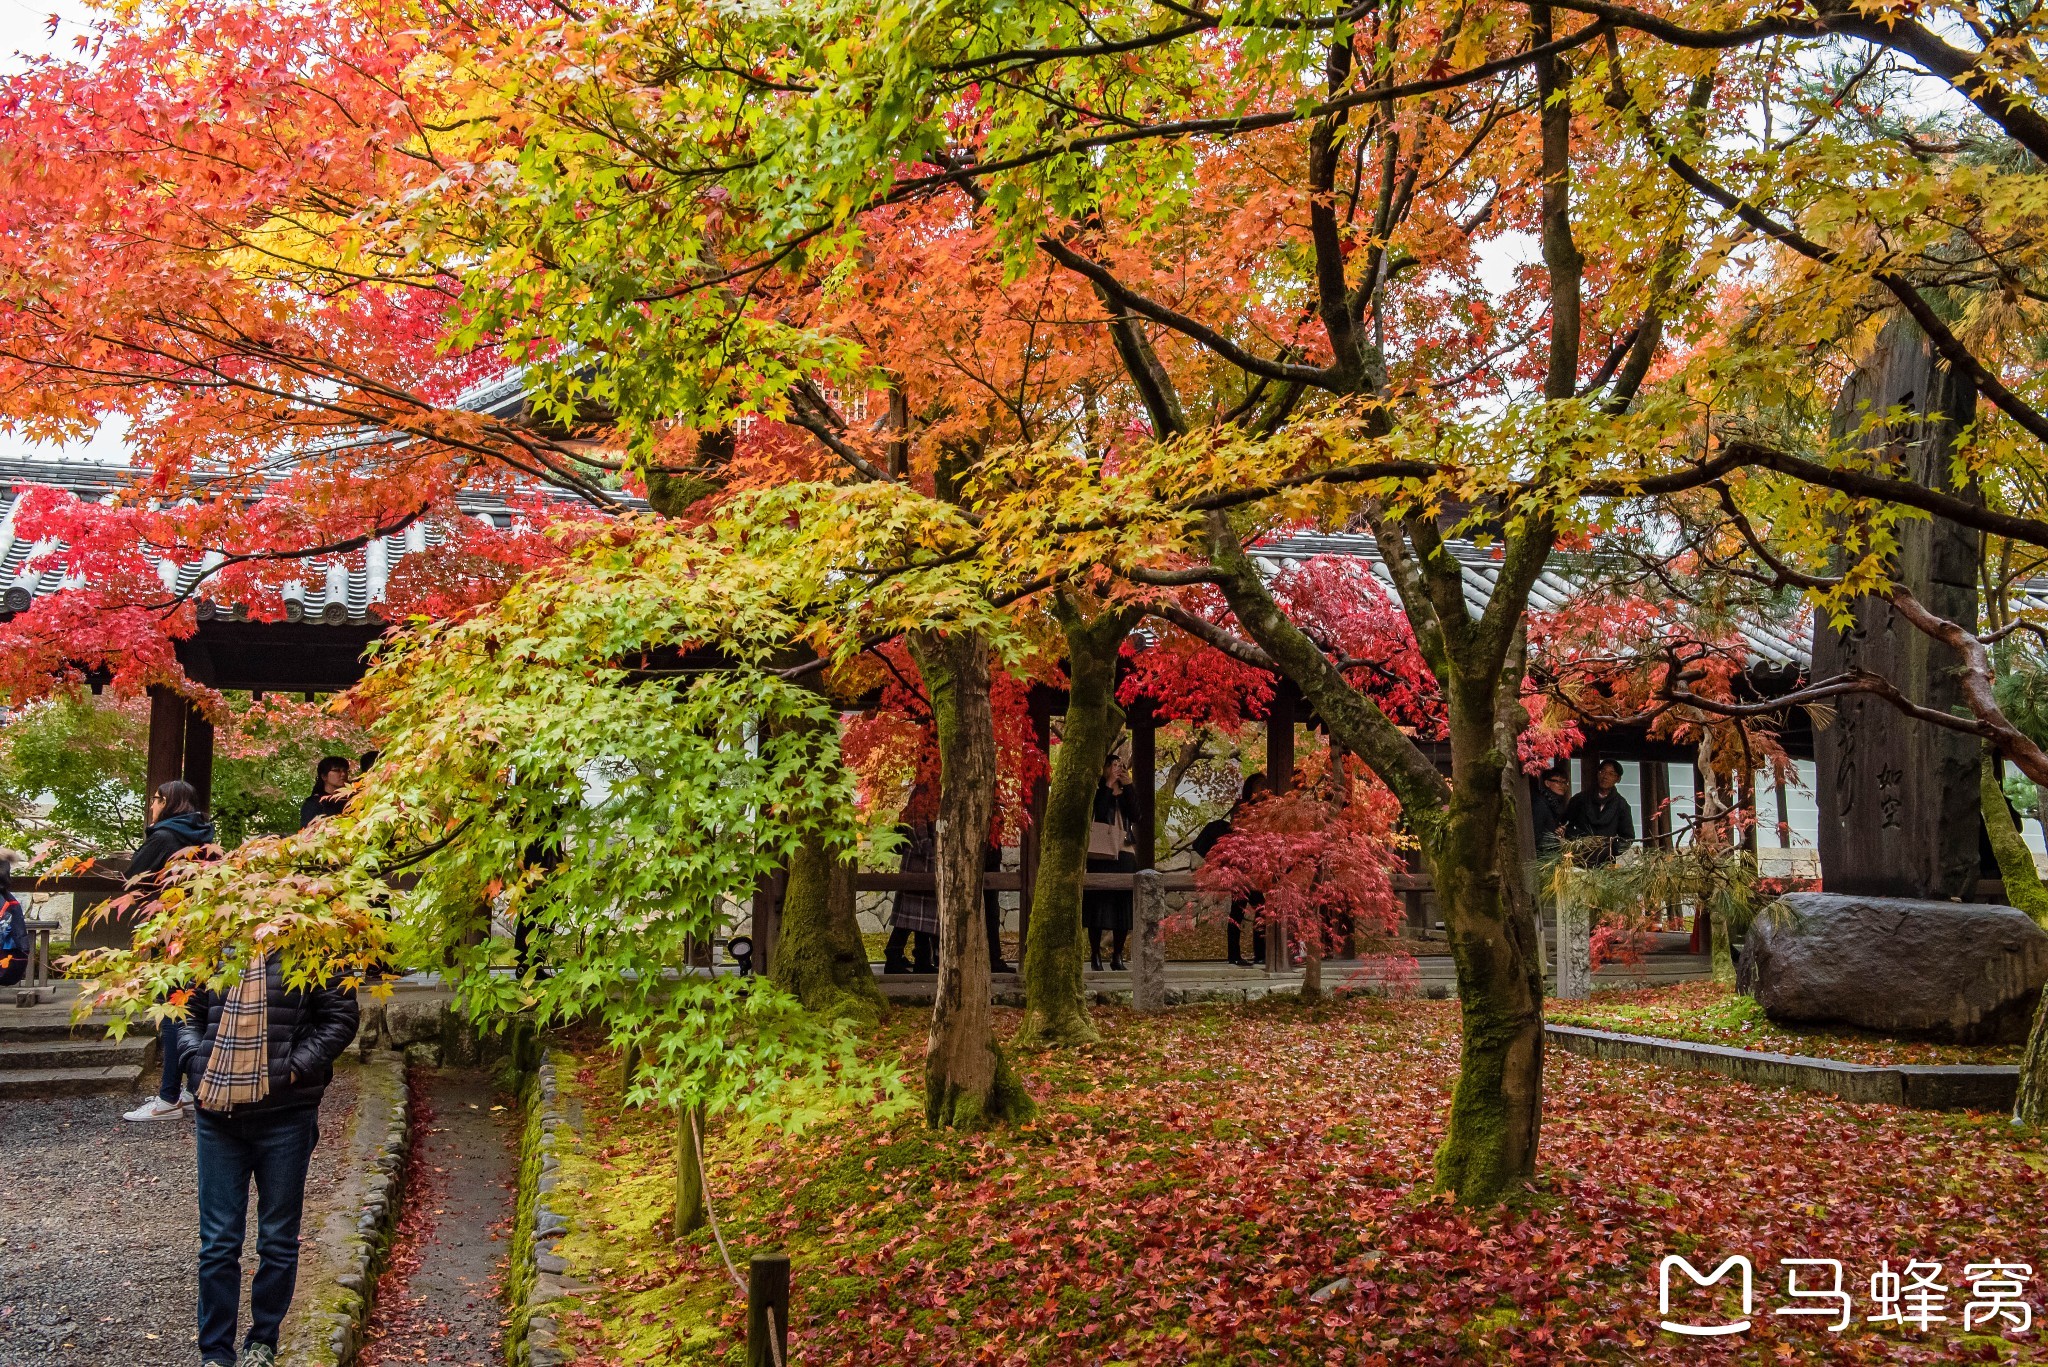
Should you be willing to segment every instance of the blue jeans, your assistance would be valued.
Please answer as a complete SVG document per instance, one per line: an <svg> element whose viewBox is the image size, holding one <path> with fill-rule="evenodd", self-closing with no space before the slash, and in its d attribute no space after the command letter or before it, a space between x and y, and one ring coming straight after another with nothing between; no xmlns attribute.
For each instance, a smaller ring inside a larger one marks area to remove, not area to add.
<svg viewBox="0 0 2048 1367"><path fill-rule="evenodd" d="M175 1104L179 1100L184 1083L178 1057L178 1039L179 1021L174 1018L166 1018L159 1026L159 1040L161 1059L161 1070L159 1096L164 1102Z"/></svg>
<svg viewBox="0 0 2048 1367"><path fill-rule="evenodd" d="M247 1341L277 1346L279 1328L293 1297L299 1253L299 1235L308 1165L318 1139L318 1108L303 1107L280 1111L217 1114L200 1109L197 1116L197 1187L200 1231L198 1321L200 1355L204 1363L232 1364L237 1355L236 1336L249 1183L254 1178L258 1196L258 1265L251 1292L252 1321Z"/></svg>

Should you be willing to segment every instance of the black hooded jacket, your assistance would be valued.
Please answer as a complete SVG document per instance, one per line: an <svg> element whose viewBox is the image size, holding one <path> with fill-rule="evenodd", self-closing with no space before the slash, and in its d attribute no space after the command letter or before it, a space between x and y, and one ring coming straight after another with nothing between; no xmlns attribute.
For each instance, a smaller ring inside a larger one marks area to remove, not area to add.
<svg viewBox="0 0 2048 1367"><path fill-rule="evenodd" d="M217 839L216 827L205 814L198 812L182 812L164 818L149 827L128 868L127 875L130 879L161 870L182 849L215 843Z"/></svg>
<svg viewBox="0 0 2048 1367"><path fill-rule="evenodd" d="M318 1105L333 1074L333 1064L354 1039L360 1022L356 992L333 987L286 991L281 962L273 956L267 964L268 1051L271 1089L263 1101L238 1105L234 1113L287 1110ZM188 1017L179 1025L178 1042L182 1072L196 1097L220 1024L224 995L201 990L190 999Z"/></svg>

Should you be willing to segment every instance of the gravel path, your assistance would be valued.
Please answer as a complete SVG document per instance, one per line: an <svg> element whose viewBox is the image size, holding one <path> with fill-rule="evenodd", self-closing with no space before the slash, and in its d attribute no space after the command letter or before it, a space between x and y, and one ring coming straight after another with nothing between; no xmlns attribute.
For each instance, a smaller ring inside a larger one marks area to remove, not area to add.
<svg viewBox="0 0 2048 1367"><path fill-rule="evenodd" d="M196 1362L196 1197L190 1121L126 1124L119 1117L140 1098L92 1096L11 1102L0 1113L0 1352L5 1367L78 1367L111 1363L124 1367L192 1367ZM320 1112L323 1141L315 1152L308 1181L307 1225L314 1228L321 1200L334 1187L344 1148L325 1139L342 1132L357 1100L355 1071L343 1067ZM245 1277L253 1273L255 1220L252 1197Z"/></svg>
<svg viewBox="0 0 2048 1367"><path fill-rule="evenodd" d="M501 1295L510 1225L516 1200L515 1113L508 1098L495 1092L486 1076L472 1072L414 1069L409 1077L414 1130L410 1175L389 1264L379 1284L369 1335L358 1360L362 1367L421 1363L471 1367L501 1361L504 1312Z"/></svg>

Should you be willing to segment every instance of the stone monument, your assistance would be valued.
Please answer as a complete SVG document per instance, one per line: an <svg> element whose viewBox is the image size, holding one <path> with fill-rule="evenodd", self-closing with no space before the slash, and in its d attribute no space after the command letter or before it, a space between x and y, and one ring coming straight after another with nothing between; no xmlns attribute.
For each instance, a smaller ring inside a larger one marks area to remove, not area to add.
<svg viewBox="0 0 2048 1367"><path fill-rule="evenodd" d="M1911 719L1872 695L1838 697L1833 723L1816 730L1818 840L1823 886L1829 893L1943 899L1971 896L1979 873L1979 742L1973 737ZM1900 316L1884 328L1870 356L1847 383L1833 414L1833 432L1883 454L1895 473L1930 488L1959 493L1949 464L1957 430L1974 419L1977 393L1971 380L1951 373L1910 319ZM1824 620L1815 620L1812 677L1820 681L1854 667L1885 676L1915 701L1946 712L1961 704L1954 652L1915 629L1884 599L1863 598L1849 630L1837 632ZM1899 522L1896 578L1934 613L1975 629L1979 533L1939 517ZM1912 415L1856 434L1866 422L1896 407Z"/></svg>
<svg viewBox="0 0 2048 1367"><path fill-rule="evenodd" d="M1590 947L1592 910L1579 893L1574 872L1563 880L1556 908L1557 942L1555 996L1560 999L1579 1000L1591 997L1593 989L1593 970Z"/></svg>
<svg viewBox="0 0 2048 1367"><path fill-rule="evenodd" d="M1154 870L1140 870L1134 878L1134 912L1136 924L1136 943L1131 965L1132 1005L1138 1011L1158 1011L1166 1006L1164 922L1168 911L1163 875Z"/></svg>

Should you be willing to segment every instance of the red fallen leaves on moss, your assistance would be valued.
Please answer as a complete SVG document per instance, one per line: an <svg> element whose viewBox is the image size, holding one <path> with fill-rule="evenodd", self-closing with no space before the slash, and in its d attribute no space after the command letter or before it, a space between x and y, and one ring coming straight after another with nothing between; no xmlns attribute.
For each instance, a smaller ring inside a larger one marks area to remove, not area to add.
<svg viewBox="0 0 2048 1367"><path fill-rule="evenodd" d="M1555 1054L1550 1058L1541 1184L1517 1209L1467 1212L1430 1193L1431 1160L1456 1063L1456 1013L1447 1003L1186 1010L1151 1019L1103 1011L1106 1045L1024 1063L1044 1109L1034 1126L987 1136L938 1135L852 1117L790 1139L712 1146L713 1180L732 1249L786 1248L795 1259L792 1360L818 1363L1498 1363L1759 1361L1938 1362L1986 1349L2011 1362L2028 1342L1863 1325L1868 1277L1881 1261L1925 1257L1947 1264L1952 1331L1968 1294L1961 1265L1997 1257L2048 1267L2039 1209L2048 1192L2048 1154L2000 1118L1937 1117ZM721 1350L634 1361L739 1362L745 1311L706 1235L673 1248L616 1234L603 1263L639 1266L631 1287L600 1283L573 1335L584 1363L617 1362L622 1316L645 1314L652 1294L712 1317L727 1333ZM1687 1341L1657 1330L1656 1262L1672 1252L1709 1268L1740 1252L1758 1268L1755 1328L1731 1342ZM617 1113L608 1068L583 1073L593 1147L626 1171L666 1172L670 1133L662 1118ZM1860 1320L1843 1335L1774 1316L1786 1257L1842 1258ZM605 1186L578 1189L571 1220L608 1224ZM884 1037L915 1055L918 1016L900 1012ZM1342 1276L1353 1289L1317 1305L1309 1294Z"/></svg>

